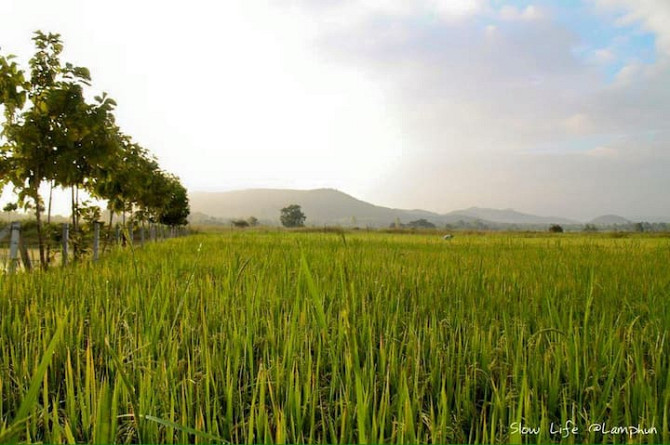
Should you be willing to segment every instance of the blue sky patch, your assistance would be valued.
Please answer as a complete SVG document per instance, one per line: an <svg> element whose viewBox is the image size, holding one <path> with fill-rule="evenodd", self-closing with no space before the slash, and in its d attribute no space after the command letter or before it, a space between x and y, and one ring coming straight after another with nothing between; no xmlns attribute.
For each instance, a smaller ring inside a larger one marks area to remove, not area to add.
<svg viewBox="0 0 670 445"><path fill-rule="evenodd" d="M514 6L521 11L528 6L534 5L549 11L551 19L573 32L577 36L579 44L572 48L572 54L586 64L597 66L607 81L611 82L623 67L630 63L653 64L656 60L656 37L653 33L643 30L639 23L633 23L629 25L618 25L616 20L623 16L624 11L607 13L596 11L594 6L589 2L578 0L566 0L559 2L544 0L529 1L525 0L492 0L492 6L498 10L507 5Z"/></svg>

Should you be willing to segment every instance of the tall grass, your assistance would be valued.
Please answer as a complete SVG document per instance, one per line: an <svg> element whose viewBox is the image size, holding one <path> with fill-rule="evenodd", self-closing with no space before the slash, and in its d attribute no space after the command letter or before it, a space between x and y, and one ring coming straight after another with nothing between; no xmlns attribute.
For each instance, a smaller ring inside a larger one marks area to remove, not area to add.
<svg viewBox="0 0 670 445"><path fill-rule="evenodd" d="M100 262L41 273L0 276L0 441L67 443L148 442L152 443L273 442L391 443L546 442L561 440L550 428L573 420L580 432L562 440L579 442L670 442L670 342L670 239L659 238L465 236L446 242L436 236L366 233L229 232L176 239L129 252L115 252ZM632 425L658 429L656 434L630 436L589 431L589 425L604 422L610 427ZM512 423L541 427L540 434L513 434Z"/></svg>

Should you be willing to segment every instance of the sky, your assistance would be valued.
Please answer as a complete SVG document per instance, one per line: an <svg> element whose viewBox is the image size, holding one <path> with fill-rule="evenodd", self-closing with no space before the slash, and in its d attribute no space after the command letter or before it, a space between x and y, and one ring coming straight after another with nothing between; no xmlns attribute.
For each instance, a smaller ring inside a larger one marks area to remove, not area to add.
<svg viewBox="0 0 670 445"><path fill-rule="evenodd" d="M118 102L116 118L123 131L158 157L163 168L178 175L190 191L220 191L251 188L335 188L378 205L445 212L472 206L502 208L585 220L612 213L635 219L670 218L670 0L511 0L280 0L172 1L0 0L0 52L17 55L24 66L34 50L31 39L33 30L60 33L65 44L62 60L91 69L94 92L105 91ZM55 207L66 213L65 199Z"/></svg>

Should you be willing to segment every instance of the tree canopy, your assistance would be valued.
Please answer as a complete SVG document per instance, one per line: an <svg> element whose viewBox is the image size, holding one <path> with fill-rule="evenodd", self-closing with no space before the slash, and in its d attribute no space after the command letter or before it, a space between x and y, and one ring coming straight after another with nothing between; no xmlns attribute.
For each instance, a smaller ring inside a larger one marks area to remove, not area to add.
<svg viewBox="0 0 670 445"><path fill-rule="evenodd" d="M25 209L33 209L36 218L41 262L46 267L42 221L44 202L39 190L44 183L72 191L72 226L77 230L80 207L79 190L84 190L94 197L106 201L109 212L135 212L144 220L171 225L183 225L187 223L189 208L187 193L177 177L160 169L158 162L149 152L123 133L117 125L113 113L117 103L105 93L95 97L92 102L87 101L87 89L92 85L89 69L61 62L60 57L63 47L60 35L36 31L33 38L37 50L29 62L28 76L19 66L11 55L0 55L0 104L5 108L0 143L0 190L10 183L17 197L17 203Z"/></svg>
<svg viewBox="0 0 670 445"><path fill-rule="evenodd" d="M303 227L306 217L302 211L301 206L294 204L281 209L280 218L281 223L285 227Z"/></svg>

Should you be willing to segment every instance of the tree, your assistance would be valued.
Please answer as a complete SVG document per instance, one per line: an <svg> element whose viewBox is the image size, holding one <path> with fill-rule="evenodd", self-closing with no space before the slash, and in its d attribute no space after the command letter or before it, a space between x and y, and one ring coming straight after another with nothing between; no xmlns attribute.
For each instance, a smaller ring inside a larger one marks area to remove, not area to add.
<svg viewBox="0 0 670 445"><path fill-rule="evenodd" d="M302 211L301 206L294 204L281 209L280 220L284 227L303 227L306 217Z"/></svg>
<svg viewBox="0 0 670 445"><path fill-rule="evenodd" d="M43 269L48 267L42 216L45 208L39 187L46 182L52 187L70 188L72 197L72 223L71 234L76 258L78 251L79 218L97 220L100 209L86 206L86 200L80 207L79 190L85 190L95 197L107 200L111 225L114 213L122 212L125 221L126 212L138 210L140 215L150 221L171 225L186 225L189 209L187 192L177 177L161 170L156 159L119 130L112 113L117 104L104 93L92 103L86 101L85 87L89 87L91 78L88 69L61 63L60 58L63 46L59 35L37 31L33 38L37 50L29 62L30 74L28 81L11 57L0 56L0 103L4 108L4 119L0 142L0 192L5 184L11 183L21 206L25 209L34 209L41 262ZM49 222L51 197L46 215Z"/></svg>
<svg viewBox="0 0 670 445"><path fill-rule="evenodd" d="M30 59L31 79L19 86L15 85L16 89L10 85L10 97L17 97L19 87L24 94L23 98L28 98L32 106L19 115L18 112L25 106L25 101L12 101L11 114L7 114L3 134L9 143L2 148L4 158L11 167L8 176L18 194L19 203L26 208L32 207L35 212L41 266L46 270L47 264L41 218L43 202L38 190L45 179L50 179L53 172L53 159L56 134L60 129L53 121L53 91L60 79L59 75L62 71L59 56L63 48L59 34L44 34L38 31L33 38L38 52ZM12 82L7 70L3 70L3 87Z"/></svg>
<svg viewBox="0 0 670 445"><path fill-rule="evenodd" d="M27 84L23 72L13 60L14 56L10 55L6 57L0 55L0 105L4 106L4 113L6 124L13 124L17 111L23 107L26 100L26 94ZM4 187L7 183L13 168L13 163L8 153L11 147L3 145L3 139L0 139L0 193L2 193ZM6 132L4 129L0 135L2 137L6 137Z"/></svg>
<svg viewBox="0 0 670 445"><path fill-rule="evenodd" d="M15 203L7 203L3 208L3 212L13 212L17 210L18 210L18 205Z"/></svg>
<svg viewBox="0 0 670 445"><path fill-rule="evenodd" d="M562 227L560 225L556 224L553 224L549 227L549 231L552 233L561 233L564 231Z"/></svg>
<svg viewBox="0 0 670 445"><path fill-rule="evenodd" d="M31 75L29 81L19 82L24 74L5 58L0 63L0 80L2 101L5 105L5 120L3 133L8 143L1 147L0 168L13 185L20 204L25 208L32 208L35 212L41 266L46 270L47 262L42 224L43 200L38 190L44 181L72 186L77 184L80 173L76 173L81 167L72 151L89 130L83 115L87 113L87 105L84 99L83 86L89 85L90 75L86 68L76 67L70 64L61 65L60 57L63 47L59 34L44 34L38 30L33 38L37 51L29 62ZM26 98L31 105L23 110L26 103Z"/></svg>
<svg viewBox="0 0 670 445"><path fill-rule="evenodd" d="M148 153L145 149L132 142L130 137L122 133L117 127L109 142L117 146L117 150L109 158L96 174L96 181L93 187L93 195L99 198L107 200L107 208L109 212L109 219L108 232L112 226L114 214L132 210L133 203L141 208L141 214L149 216L147 195L153 192L151 178L158 169L158 164Z"/></svg>
<svg viewBox="0 0 670 445"><path fill-rule="evenodd" d="M55 171L53 177L55 184L64 188L69 187L71 191L72 217L72 228L75 233L78 228L79 204L79 190L83 189L93 193L95 189L95 183L101 180L107 165L120 148L115 138L117 130L114 124L114 117L112 113L116 103L105 94L95 97L96 104L87 104L84 99L82 88L77 85L69 93L69 109L61 117L63 125L67 130L57 144L58 155L55 161Z"/></svg>
<svg viewBox="0 0 670 445"><path fill-rule="evenodd" d="M188 224L188 217L190 213L190 207L187 192L176 176L168 174L163 174L166 188L163 196L165 200L163 205L160 211L159 222L169 226L179 226Z"/></svg>
<svg viewBox="0 0 670 445"><path fill-rule="evenodd" d="M247 220L248 225L252 227L256 227L259 223L258 219L254 216L250 216Z"/></svg>
<svg viewBox="0 0 670 445"><path fill-rule="evenodd" d="M7 213L7 215L8 225L11 221L11 216L12 212L14 212L18 209L18 205L15 203L9 203L4 206L2 210Z"/></svg>
<svg viewBox="0 0 670 445"><path fill-rule="evenodd" d="M234 219L230 221L232 225L237 228L244 228L249 227L249 222L243 219Z"/></svg>
<svg viewBox="0 0 670 445"><path fill-rule="evenodd" d="M598 230L597 226L593 224L588 223L584 225L583 231L585 232L594 233L592 232L597 232Z"/></svg>
<svg viewBox="0 0 670 445"><path fill-rule="evenodd" d="M434 224L430 222L425 219L418 219L420 220L411 221L411 222L407 224L407 227L414 228L432 229L437 227Z"/></svg>
<svg viewBox="0 0 670 445"><path fill-rule="evenodd" d="M634 224L634 231L642 233L648 231L648 228L649 224L645 222L638 222Z"/></svg>

